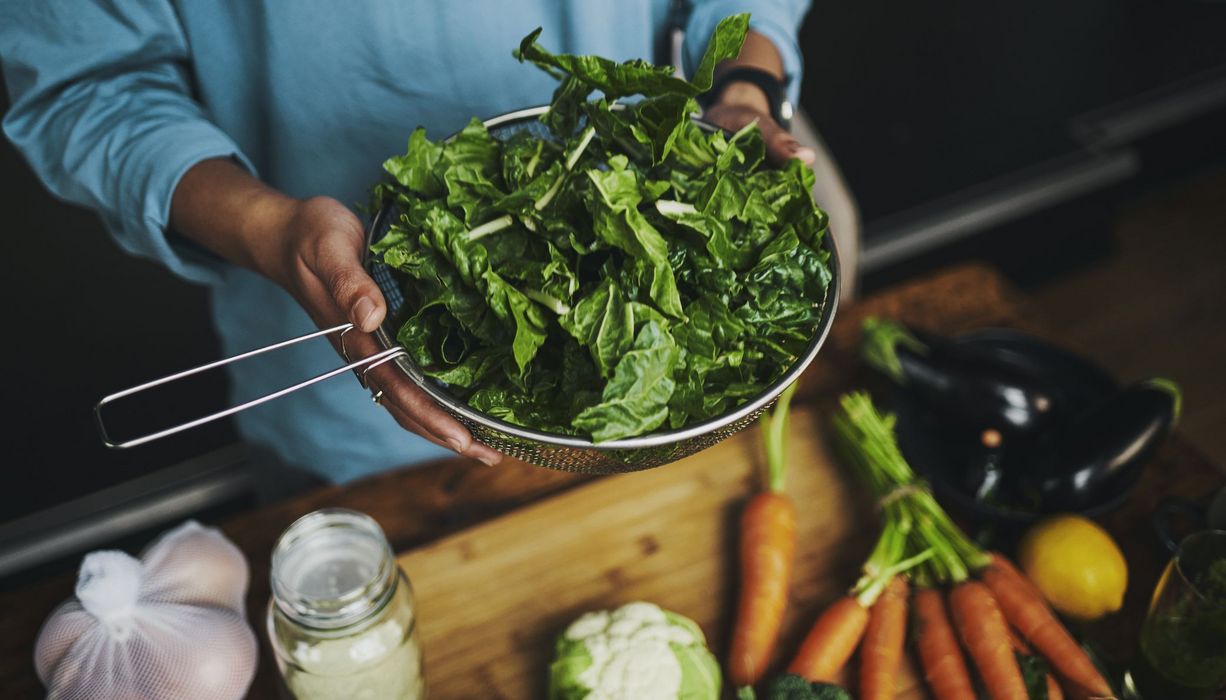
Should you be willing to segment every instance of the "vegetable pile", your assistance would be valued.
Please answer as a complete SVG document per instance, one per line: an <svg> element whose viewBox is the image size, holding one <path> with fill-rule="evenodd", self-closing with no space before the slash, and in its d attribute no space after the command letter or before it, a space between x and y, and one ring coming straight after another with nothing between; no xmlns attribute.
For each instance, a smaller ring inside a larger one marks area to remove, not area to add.
<svg viewBox="0 0 1226 700"><path fill-rule="evenodd" d="M928 684L937 700L974 700L979 690L992 699L1029 700L1063 698L1062 685L1078 697L1109 698L1114 694L1091 660L1062 625L1032 583L1003 556L982 551L954 524L923 483L919 482L897 448L892 417L879 414L866 393L852 393L842 398L842 411L834 419L836 446L877 497L884 523L877 543L863 566L861 578L847 595L831 603L818 617L785 672L770 683L770 699L827 697L857 649L860 653L858 698L870 700L894 698L896 681L908 638L908 626ZM742 698L754 698L753 688L768 665L777 627L738 615L738 626L770 627L770 639L752 659L753 673L744 674L745 652L734 643L728 670ZM747 572L742 589L764 590ZM787 576L788 566L774 567ZM785 532L775 536L789 539L793 533ZM734 639L746 632L734 630Z"/></svg>
<svg viewBox="0 0 1226 700"><path fill-rule="evenodd" d="M821 314L831 276L821 244L828 220L812 199L813 172L794 159L781 169L764 168L764 143L755 123L732 135L702 129L692 121L696 96L710 88L715 64L738 55L748 24L747 14L721 21L689 82L641 60L617 63L597 56L552 55L536 42L540 29L525 38L516 54L561 80L543 122L550 136L544 138L522 129L500 140L475 119L449 142L431 142L420 127L411 134L407 152L383 164L394 180L375 187L375 205L394 204L400 215L373 249L396 273L407 298L397 338L423 370L476 410L523 427L608 441L691 424L723 414L760 392L794 362L810 341ZM642 100L622 105L616 100L638 95Z"/></svg>

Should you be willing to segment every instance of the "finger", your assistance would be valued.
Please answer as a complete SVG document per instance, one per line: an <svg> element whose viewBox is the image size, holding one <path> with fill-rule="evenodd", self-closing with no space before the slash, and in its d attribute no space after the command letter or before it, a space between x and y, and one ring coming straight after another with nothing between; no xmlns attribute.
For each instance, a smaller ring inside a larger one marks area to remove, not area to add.
<svg viewBox="0 0 1226 700"><path fill-rule="evenodd" d="M422 427L446 443L449 448L460 454L466 454L473 444L473 439L468 430L438 405L426 393L403 378L395 374L396 370L389 365L384 365L372 370L372 377L385 391L384 403L393 403Z"/></svg>
<svg viewBox="0 0 1226 700"><path fill-rule="evenodd" d="M812 165L816 159L816 152L811 148L802 145L789 133L772 120L763 120L760 126L770 160L777 164L781 164L793 158L800 159L805 165Z"/></svg>
<svg viewBox="0 0 1226 700"><path fill-rule="evenodd" d="M393 418L399 425L407 430L416 434L430 442L446 449L451 449L449 445L439 438L428 431L395 404L384 400L379 403L390 413Z"/></svg>
<svg viewBox="0 0 1226 700"><path fill-rule="evenodd" d="M446 448L451 449L462 455L479 461L489 466L494 466L501 462L503 455L482 443L471 438L471 434L464 431L469 437L467 445L462 449L458 449L457 444L440 438L419 421L419 417L416 413L410 414L399 404L385 398L382 403L403 427L424 437L434 443ZM444 412L448 419L452 418Z"/></svg>
<svg viewBox="0 0 1226 700"><path fill-rule="evenodd" d="M312 255L306 261L308 266L325 287L337 306L358 329L365 333L374 332L386 314L386 304L382 294L374 280L367 274L361 263L361 240L340 233L323 237Z"/></svg>

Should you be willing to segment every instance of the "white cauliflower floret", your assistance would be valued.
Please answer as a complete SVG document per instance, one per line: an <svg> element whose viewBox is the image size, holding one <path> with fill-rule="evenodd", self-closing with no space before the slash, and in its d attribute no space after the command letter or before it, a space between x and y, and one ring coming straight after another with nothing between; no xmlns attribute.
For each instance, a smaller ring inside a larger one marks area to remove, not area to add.
<svg viewBox="0 0 1226 700"><path fill-rule="evenodd" d="M713 700L719 697L721 678L717 663L706 647L701 630L690 620L650 603L629 603L617 609L587 613L572 623L557 642L557 658L551 669L550 697L559 700Z"/></svg>

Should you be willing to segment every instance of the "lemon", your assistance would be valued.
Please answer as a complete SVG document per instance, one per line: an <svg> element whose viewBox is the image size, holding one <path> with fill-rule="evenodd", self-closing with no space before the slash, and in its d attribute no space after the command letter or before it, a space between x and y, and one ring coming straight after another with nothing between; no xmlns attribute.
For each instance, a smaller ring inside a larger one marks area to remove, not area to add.
<svg viewBox="0 0 1226 700"><path fill-rule="evenodd" d="M1109 534L1093 521L1079 515L1059 515L1040 521L1025 534L1019 545L1018 562L1055 610L1070 617L1082 620L1093 620L1120 609L1127 586L1127 566L1122 552Z"/></svg>

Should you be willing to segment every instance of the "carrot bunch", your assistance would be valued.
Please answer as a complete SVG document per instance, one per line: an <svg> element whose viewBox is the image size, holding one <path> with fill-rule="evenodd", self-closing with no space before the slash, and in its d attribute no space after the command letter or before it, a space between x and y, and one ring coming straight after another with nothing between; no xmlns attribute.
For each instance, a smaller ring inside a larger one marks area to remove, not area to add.
<svg viewBox="0 0 1226 700"><path fill-rule="evenodd" d="M903 533L904 541L893 560L909 564L904 570L917 589L910 597L915 647L930 688L938 700L974 700L973 668L987 696L994 699L1027 700L1032 697L1060 698L1059 686L1043 672L1028 686L1020 662L1037 655L1078 695L1094 698L1114 698L1109 685L1026 577L1002 556L983 552L956 526L909 467L896 446L892 417L879 414L866 393L852 393L841 398L842 412L833 419L839 449L877 495L886 517L886 532ZM838 600L821 616L789 670L815 681L828 680L845 664L861 635L860 699L892 698L907 621L907 584L890 582L893 596L883 596L869 614L850 611L845 599ZM860 627L859 634L837 634L826 618L836 614L859 618L846 628ZM864 576L873 577L871 556Z"/></svg>

